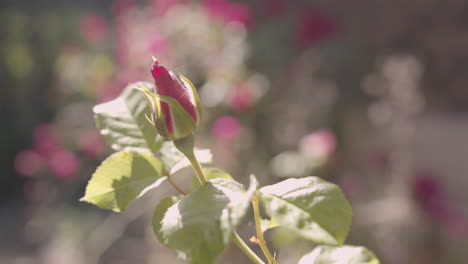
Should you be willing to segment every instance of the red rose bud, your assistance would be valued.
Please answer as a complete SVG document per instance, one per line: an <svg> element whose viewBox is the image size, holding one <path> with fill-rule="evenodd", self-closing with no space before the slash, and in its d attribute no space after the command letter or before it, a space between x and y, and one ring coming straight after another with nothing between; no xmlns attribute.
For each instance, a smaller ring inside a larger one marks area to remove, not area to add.
<svg viewBox="0 0 468 264"><path fill-rule="evenodd" d="M152 120L159 134L164 137L175 140L191 135L198 125L201 118L201 107L198 95L195 87L188 79L181 75L177 76L172 72L167 70L160 62L154 59L151 72L155 80L156 94L152 93L147 89L140 89L144 94L150 105L152 112Z"/></svg>

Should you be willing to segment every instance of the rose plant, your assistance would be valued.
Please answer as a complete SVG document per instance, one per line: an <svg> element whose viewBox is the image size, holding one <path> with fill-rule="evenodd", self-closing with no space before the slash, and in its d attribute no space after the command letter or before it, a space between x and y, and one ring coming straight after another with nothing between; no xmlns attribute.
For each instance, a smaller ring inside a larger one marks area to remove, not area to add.
<svg viewBox="0 0 468 264"><path fill-rule="evenodd" d="M155 85L145 82L131 83L115 100L94 106L96 125L106 140L116 152L106 159L96 170L89 182L84 197L80 200L117 212L125 211L130 203L148 191L159 187L166 180L180 195L163 198L156 207L152 221L154 233L161 243L175 251L178 256L196 264L214 263L216 259L232 241L242 250L253 263L278 263L264 239L264 231L280 225L303 238L321 244L300 259L298 264L315 263L380 263L373 253L363 247L343 246L351 224L352 210L344 194L338 186L316 177L294 178L261 188L254 175L250 175L250 185L246 188L227 173L219 169L202 167L200 163L208 163L212 160L209 150L196 150L194 133L202 117L201 105L195 86L182 75L176 75L154 58L151 72L155 80ZM250 241L260 247L265 259L259 257L235 231L243 221L251 207L257 233ZM188 165L192 166L199 184L193 186L190 192L185 191L170 178L179 170ZM261 219L261 206L269 219Z"/></svg>

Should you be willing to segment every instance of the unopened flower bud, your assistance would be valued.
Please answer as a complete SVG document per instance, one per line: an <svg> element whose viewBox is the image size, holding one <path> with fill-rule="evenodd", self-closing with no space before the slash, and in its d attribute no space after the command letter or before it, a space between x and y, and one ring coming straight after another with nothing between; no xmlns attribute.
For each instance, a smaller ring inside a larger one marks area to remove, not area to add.
<svg viewBox="0 0 468 264"><path fill-rule="evenodd" d="M151 72L155 81L156 92L155 94L146 89L140 89L144 94L150 105L152 113L152 120L159 134L164 137L174 140L183 138L192 134L198 125L201 119L201 104L195 87L188 79L181 75L177 76L172 72L167 70L158 60L154 59Z"/></svg>

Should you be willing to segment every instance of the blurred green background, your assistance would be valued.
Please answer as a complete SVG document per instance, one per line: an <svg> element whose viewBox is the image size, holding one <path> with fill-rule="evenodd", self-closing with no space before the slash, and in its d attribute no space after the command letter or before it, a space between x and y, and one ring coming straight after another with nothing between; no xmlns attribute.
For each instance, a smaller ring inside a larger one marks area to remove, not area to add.
<svg viewBox="0 0 468 264"><path fill-rule="evenodd" d="M94 126L92 106L113 99L131 82L150 79L149 69L153 56L191 79L198 88L205 111L203 123L197 133L200 147L211 148L214 154L214 166L224 168L243 183L253 172L265 186L288 177L319 176L340 185L353 205L354 223L347 243L368 246L385 264L432 264L463 263L468 257L468 176L468 2L459 0L337 1L235 0L117 0L111 1L3 0L0 5L0 263L17 264L48 263L183 263L154 238L149 222L158 198L173 192L156 193L134 204L123 214L112 213L78 202L93 171L111 152ZM293 236L277 227L266 234L281 263L297 263L298 258L314 246ZM219 259L219 263L248 263L241 252L233 246ZM254 233L253 223L248 221L239 231L246 239ZM183 185L190 185L191 170L186 170L175 178Z"/></svg>

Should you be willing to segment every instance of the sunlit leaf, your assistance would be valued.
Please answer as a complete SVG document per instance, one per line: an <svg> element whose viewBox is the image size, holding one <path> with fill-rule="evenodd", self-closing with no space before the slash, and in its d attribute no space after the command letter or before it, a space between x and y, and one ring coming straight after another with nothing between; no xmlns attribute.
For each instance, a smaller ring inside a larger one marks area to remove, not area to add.
<svg viewBox="0 0 468 264"><path fill-rule="evenodd" d="M374 254L365 247L349 246L336 247L328 246L318 246L311 252L305 255L299 260L298 264L378 264L380 263Z"/></svg>
<svg viewBox="0 0 468 264"><path fill-rule="evenodd" d="M250 204L250 200L257 186L256 180L252 177L250 188L246 191L242 185L234 181L219 178L209 181L201 187L180 200L176 202L167 200L163 200L157 208L153 218L153 226L155 233L160 241L168 247L176 251L179 256L183 258L189 259L195 264L208 264L213 263L216 258L230 242L232 234L239 225L246 214Z"/></svg>
<svg viewBox="0 0 468 264"><path fill-rule="evenodd" d="M81 201L85 201L96 205L101 208L108 209L118 212L125 211L130 202L144 194L149 188L153 188L159 185L166 177L163 176L163 165L157 158L150 154L133 152L126 152L122 151L114 154L107 158L97 169L88 183L85 194Z"/></svg>
<svg viewBox="0 0 468 264"><path fill-rule="evenodd" d="M352 215L351 207L340 189L337 185L325 181L317 177L308 177L299 179L288 179L279 183L261 188L260 191L262 204L267 214L274 219L282 226L289 229L304 238L319 243L334 245L341 245L344 241L350 228Z"/></svg>
<svg viewBox="0 0 468 264"><path fill-rule="evenodd" d="M101 133L105 138L107 143L116 151L134 151L156 153L159 149L163 139L157 133L155 128L147 119L145 115L149 115L151 113L144 97L135 87L144 86L151 90L154 90L154 85L144 82L139 82L128 85L122 93L115 99L111 101L97 105L93 109L95 114L96 124Z"/></svg>

